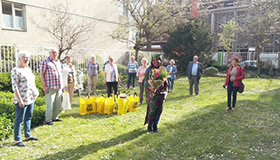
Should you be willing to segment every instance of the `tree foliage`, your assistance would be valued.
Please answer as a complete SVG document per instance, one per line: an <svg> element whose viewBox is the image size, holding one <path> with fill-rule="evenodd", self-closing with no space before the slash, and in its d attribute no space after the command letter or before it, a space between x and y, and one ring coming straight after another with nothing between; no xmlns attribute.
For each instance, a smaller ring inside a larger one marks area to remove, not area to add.
<svg viewBox="0 0 280 160"><path fill-rule="evenodd" d="M236 20L232 19L231 20L226 23L227 24L222 24L223 32L221 33L219 33L219 45L225 47L223 48L227 51L231 51L232 43L233 41L234 43L235 31L236 31L238 26L235 21Z"/></svg>
<svg viewBox="0 0 280 160"><path fill-rule="evenodd" d="M136 51L136 59L138 55L138 51L143 45L147 45L147 50L151 50L152 41L153 41L166 34L171 32L170 31L179 23L183 21L180 17L180 13L186 10L186 8L191 6L191 0L187 0L185 4L171 0L152 0L154 1L148 0L115 0L120 4L124 6L128 13L128 19L127 23L123 24L117 29L112 33L111 37L119 40L124 42L128 42L133 44ZM129 33L130 28L133 33L130 38Z"/></svg>
<svg viewBox="0 0 280 160"><path fill-rule="evenodd" d="M191 61L194 55L196 55L199 57L199 61L205 64L209 64L211 60L212 56L212 50L213 38L210 30L208 26L203 22L197 19L193 20L192 20L184 25L177 27L175 31L171 33L167 43L163 48L164 53L167 58L176 60L176 64L177 64L179 70L185 70L187 66L189 61Z"/></svg>
<svg viewBox="0 0 280 160"><path fill-rule="evenodd" d="M240 31L248 37L251 37L255 46L257 55L257 60L258 74L262 73L261 72L261 62L260 55L262 46L263 47L264 43L268 41L269 40L272 33L276 31L276 26L278 26L279 22L279 11L277 11L276 7L279 2L274 0L251 0L251 4L249 8L246 10L246 14L245 14L240 17L239 18L246 23L240 24Z"/></svg>

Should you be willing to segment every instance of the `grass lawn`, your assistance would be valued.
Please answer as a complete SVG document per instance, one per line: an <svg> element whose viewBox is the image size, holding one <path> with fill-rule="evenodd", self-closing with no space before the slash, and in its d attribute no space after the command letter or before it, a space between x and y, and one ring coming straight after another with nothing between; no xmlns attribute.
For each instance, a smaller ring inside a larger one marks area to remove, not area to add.
<svg viewBox="0 0 280 160"><path fill-rule="evenodd" d="M202 78L200 84L200 96L188 96L188 82L186 78L180 78L175 83L174 93L168 95L160 122L159 127L160 132L155 134L146 133L146 127L143 126L146 108L145 104L139 106L139 111L128 113L120 116L115 114L111 115L101 115L97 114L82 116L78 115L79 109L79 101L76 97L73 107L73 111L67 111L59 116L64 122L58 122L53 126L40 126L32 130L32 134L40 138L39 142L26 142L27 147L23 148L14 147L12 137L6 141L0 142L0 159L114 159L137 159L141 160L156 159L256 159L264 160L267 159L279 159L280 151L280 80L268 79L244 79L245 86L245 93L238 94L236 112L225 112L226 106L226 90L222 88L224 82L224 78Z"/></svg>

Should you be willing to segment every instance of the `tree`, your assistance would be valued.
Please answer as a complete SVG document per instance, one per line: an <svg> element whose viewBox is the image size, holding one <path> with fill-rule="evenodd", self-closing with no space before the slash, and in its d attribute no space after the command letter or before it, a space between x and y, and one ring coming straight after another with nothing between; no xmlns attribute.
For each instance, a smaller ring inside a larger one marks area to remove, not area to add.
<svg viewBox="0 0 280 160"><path fill-rule="evenodd" d="M227 22L229 23L223 24L222 23L223 32L218 34L220 39L219 40L219 45L224 47L224 49L228 52L230 52L232 47L232 42L234 42L235 32L238 26L235 22L234 18Z"/></svg>
<svg viewBox="0 0 280 160"><path fill-rule="evenodd" d="M166 45L162 47L166 57L170 59L175 59L176 63L179 67L178 68L182 69L186 69L188 64L187 62L191 61L194 55L197 55L202 63L207 64L211 61L213 53L212 50L213 38L210 30L208 26L203 22L197 19L193 20L192 20L186 24L177 27L175 31L171 33Z"/></svg>
<svg viewBox="0 0 280 160"><path fill-rule="evenodd" d="M58 2L54 4L56 5L49 7L53 10L42 14L42 19L43 23L38 23L34 20L32 20L38 27L39 29L51 36L50 40L58 49L58 59L62 59L62 55L64 54L65 56L69 54L71 50L77 46L83 45L87 42L89 42L90 37L90 33L93 31L94 25L93 23L80 18L79 19L72 14L70 12L70 6L68 3L64 4Z"/></svg>
<svg viewBox="0 0 280 160"><path fill-rule="evenodd" d="M151 50L152 41L170 32L178 23L182 21L178 13L185 11L187 7L190 7L192 0L187 0L187 3L183 6L179 3L173 0L117 0L118 3L124 6L128 13L128 20L126 24L122 24L122 26L117 29L111 36L116 39L127 42L132 42L136 51L136 59L138 56L138 51L141 47L144 43L147 47L147 50ZM129 34L128 28L132 28L135 32L135 38L133 39L129 38L128 34Z"/></svg>
<svg viewBox="0 0 280 160"><path fill-rule="evenodd" d="M264 43L268 41L272 32L276 31L274 26L278 23L277 20L277 16L279 16L275 10L273 9L275 4L278 3L274 0L251 0L251 6L245 11L248 12L241 17L238 18L243 18L244 24L240 24L240 31L248 37L251 37L254 43L256 50L257 57L257 61L258 75L260 75L262 65L260 57L261 49Z"/></svg>

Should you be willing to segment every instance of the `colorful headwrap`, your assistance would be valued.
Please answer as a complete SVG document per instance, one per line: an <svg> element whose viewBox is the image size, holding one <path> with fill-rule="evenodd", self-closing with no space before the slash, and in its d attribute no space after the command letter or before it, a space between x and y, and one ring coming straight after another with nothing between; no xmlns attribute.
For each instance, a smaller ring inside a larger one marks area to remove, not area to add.
<svg viewBox="0 0 280 160"><path fill-rule="evenodd" d="M156 53L152 55L152 59L157 58L155 57L160 58L161 54L160 53Z"/></svg>

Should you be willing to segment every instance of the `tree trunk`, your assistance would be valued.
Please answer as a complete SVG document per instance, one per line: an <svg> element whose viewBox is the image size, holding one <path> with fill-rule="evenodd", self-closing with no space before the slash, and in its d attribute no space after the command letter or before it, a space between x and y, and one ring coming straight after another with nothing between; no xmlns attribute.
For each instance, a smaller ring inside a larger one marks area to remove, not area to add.
<svg viewBox="0 0 280 160"><path fill-rule="evenodd" d="M136 47L135 52L135 61L138 61L138 59L139 47Z"/></svg>
<svg viewBox="0 0 280 160"><path fill-rule="evenodd" d="M279 44L278 57L278 69L280 69L280 44Z"/></svg>
<svg viewBox="0 0 280 160"><path fill-rule="evenodd" d="M146 41L147 51L151 51L152 49L152 43L151 34L148 30L146 33Z"/></svg>
<svg viewBox="0 0 280 160"><path fill-rule="evenodd" d="M260 51L259 37L257 37L256 41L256 45L257 59L257 73L260 77L261 72L261 68L262 66L260 56L261 49Z"/></svg>

